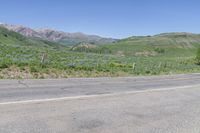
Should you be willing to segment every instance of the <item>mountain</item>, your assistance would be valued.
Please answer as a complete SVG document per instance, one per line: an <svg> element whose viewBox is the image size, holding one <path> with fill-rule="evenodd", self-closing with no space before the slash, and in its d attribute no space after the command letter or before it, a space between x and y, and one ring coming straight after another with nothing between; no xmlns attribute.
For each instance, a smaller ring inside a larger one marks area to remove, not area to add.
<svg viewBox="0 0 200 133"><path fill-rule="evenodd" d="M15 46L13 47L23 46L39 48L45 47L44 48L50 47L48 48L62 48L65 47L60 44L46 40L45 40L38 38L30 38L20 34L14 31L10 30L9 30L6 28L2 26L0 26L0 45L3 46ZM16 30L18 30L20 29L16 27ZM20 30L23 31L24 33L24 30Z"/></svg>
<svg viewBox="0 0 200 133"><path fill-rule="evenodd" d="M27 37L38 38L45 39L45 40L57 42L64 45L74 45L78 44L82 42L96 44L106 44L111 43L116 41L116 39L108 38L104 38L99 36L93 35L87 35L83 33L78 32L76 33L70 33L59 31L54 30L50 29L43 29L45 28L39 29L32 29L24 26L16 25L4 24L0 24L2 26L8 29L19 33Z"/></svg>

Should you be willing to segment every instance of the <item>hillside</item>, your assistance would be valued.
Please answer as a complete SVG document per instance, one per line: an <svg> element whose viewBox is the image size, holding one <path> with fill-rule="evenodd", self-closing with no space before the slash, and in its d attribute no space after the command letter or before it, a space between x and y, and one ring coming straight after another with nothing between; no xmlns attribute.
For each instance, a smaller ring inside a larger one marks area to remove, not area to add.
<svg viewBox="0 0 200 133"><path fill-rule="evenodd" d="M17 25L4 24L0 24L1 26L6 28L12 31L14 31L23 35L27 37L38 38L45 40L51 41L65 45L69 46L78 44L83 42L97 44L95 45L111 43L117 41L114 39L110 38L106 38L95 35L87 35L83 33L78 32L76 33L71 33L65 32L49 29L43 29L45 28L37 29L32 29L28 27Z"/></svg>
<svg viewBox="0 0 200 133"><path fill-rule="evenodd" d="M105 46L103 47L107 47L112 50L113 54L117 54L127 56L137 56L141 55L148 56L153 56L157 54L165 55L170 56L174 56L178 55L179 56L183 55L187 56L191 55L195 53L194 51L200 46L200 36L199 34L185 33L164 33L159 35L151 36L135 36L124 39L121 40L113 44Z"/></svg>
<svg viewBox="0 0 200 133"><path fill-rule="evenodd" d="M149 75L169 74L195 72L200 72L200 67L196 64L194 60L197 48L200 44L199 35L186 33L167 33L154 36L142 37L132 37L115 42L108 45L101 45L97 46L92 43L88 43L82 42L70 48L57 43L46 40L42 40L41 38L36 38L24 36L20 34L9 30L3 27L0 27L0 78L4 79L7 78L55 78L80 77L117 76Z"/></svg>

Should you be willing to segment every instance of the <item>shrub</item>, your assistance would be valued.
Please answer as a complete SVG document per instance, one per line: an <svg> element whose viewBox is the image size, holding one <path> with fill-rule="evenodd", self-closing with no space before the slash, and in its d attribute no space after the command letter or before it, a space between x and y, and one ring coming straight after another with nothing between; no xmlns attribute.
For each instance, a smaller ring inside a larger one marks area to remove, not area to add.
<svg viewBox="0 0 200 133"><path fill-rule="evenodd" d="M32 66L30 67L30 71L31 73L35 73L39 72L39 68Z"/></svg>
<svg viewBox="0 0 200 133"><path fill-rule="evenodd" d="M124 64L115 62L113 62L109 63L109 66L112 67L124 68L128 65Z"/></svg>
<svg viewBox="0 0 200 133"><path fill-rule="evenodd" d="M200 47L197 51L196 57L195 61L197 65L200 65Z"/></svg>
<svg viewBox="0 0 200 133"><path fill-rule="evenodd" d="M4 63L3 63L1 64L0 65L0 69L4 69L9 67L9 65Z"/></svg>
<svg viewBox="0 0 200 133"><path fill-rule="evenodd" d="M155 48L154 51L161 54L161 53L165 53L165 49L161 48Z"/></svg>
<svg viewBox="0 0 200 133"><path fill-rule="evenodd" d="M8 59L3 59L2 61L1 59L0 65L0 69L2 69L9 68L12 64L13 66L13 64L12 60Z"/></svg>

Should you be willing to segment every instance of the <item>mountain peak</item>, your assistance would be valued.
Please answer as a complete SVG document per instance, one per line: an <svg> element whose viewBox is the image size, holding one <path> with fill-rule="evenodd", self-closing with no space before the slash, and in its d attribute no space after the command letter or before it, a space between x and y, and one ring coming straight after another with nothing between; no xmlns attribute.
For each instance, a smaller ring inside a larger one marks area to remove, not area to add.
<svg viewBox="0 0 200 133"><path fill-rule="evenodd" d="M56 30L49 28L38 28L40 29L36 29L35 31L40 32L49 32L56 31Z"/></svg>

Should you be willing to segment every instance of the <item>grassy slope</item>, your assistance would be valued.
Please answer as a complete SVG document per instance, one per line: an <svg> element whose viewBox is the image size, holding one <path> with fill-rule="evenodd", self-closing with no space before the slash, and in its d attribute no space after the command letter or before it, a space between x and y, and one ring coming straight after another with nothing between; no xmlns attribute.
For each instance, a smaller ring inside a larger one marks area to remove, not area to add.
<svg viewBox="0 0 200 133"><path fill-rule="evenodd" d="M14 32L7 31L6 29L0 28L0 78L42 78L75 77L118 76L141 75L149 75L166 74L177 73L196 72L200 72L200 67L194 64L194 60L196 49L200 41L200 37L198 35L182 34L167 34L151 37L134 37L122 40L114 44L103 46L100 47L107 47L112 50L112 54L102 54L73 52L61 45L42 40L26 38ZM47 56L41 65L41 58L44 52Z"/></svg>
<svg viewBox="0 0 200 133"><path fill-rule="evenodd" d="M193 56L195 53L196 48L200 46L200 35L185 33L172 33L168 34L161 34L156 36L148 37L133 37L122 40L115 44L107 46L112 50L114 54L122 52L120 53L127 56L133 56L137 55L137 53L146 51L150 53L158 52L155 50L158 49L164 49L165 53L160 56Z"/></svg>
<svg viewBox="0 0 200 133"><path fill-rule="evenodd" d="M166 34L155 35L157 36L137 37L131 37L120 41L114 44L108 45L104 47L111 49L113 54L116 55L123 57L130 58L131 61L135 63L137 67L136 68L135 73L138 74L161 74L178 73L195 72L199 72L200 68L199 66L195 65L194 61L195 55L196 57L196 52L200 45L200 35L187 33L164 33Z"/></svg>

